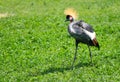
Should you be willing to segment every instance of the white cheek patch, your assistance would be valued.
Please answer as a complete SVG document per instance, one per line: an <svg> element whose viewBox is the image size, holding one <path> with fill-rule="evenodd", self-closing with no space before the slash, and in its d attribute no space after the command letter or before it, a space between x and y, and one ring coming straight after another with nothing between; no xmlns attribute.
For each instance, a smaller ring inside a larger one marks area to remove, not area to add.
<svg viewBox="0 0 120 82"><path fill-rule="evenodd" d="M70 20L72 20L74 18L70 16Z"/></svg>
<svg viewBox="0 0 120 82"><path fill-rule="evenodd" d="M96 36L95 32L93 32L93 33L88 31L84 29L83 30L91 39L92 41Z"/></svg>

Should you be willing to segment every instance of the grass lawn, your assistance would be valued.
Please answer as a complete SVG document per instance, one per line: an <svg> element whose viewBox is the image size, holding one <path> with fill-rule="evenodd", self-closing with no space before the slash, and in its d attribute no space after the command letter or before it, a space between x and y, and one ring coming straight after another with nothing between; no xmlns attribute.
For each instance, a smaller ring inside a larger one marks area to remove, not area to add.
<svg viewBox="0 0 120 82"><path fill-rule="evenodd" d="M119 82L120 80L120 0L23 0L0 0L0 82ZM82 44L79 44L77 59L75 63L75 67L72 71L70 68L73 60L75 49L74 38L70 37L67 31L68 22L64 22L65 20L64 10L69 7L73 7L78 11L79 15L79 20L83 20L88 23L92 25L95 30L97 35L97 39L101 47L99 51L97 48L91 47L93 58L93 63L91 66L90 62L89 51L86 45Z"/></svg>

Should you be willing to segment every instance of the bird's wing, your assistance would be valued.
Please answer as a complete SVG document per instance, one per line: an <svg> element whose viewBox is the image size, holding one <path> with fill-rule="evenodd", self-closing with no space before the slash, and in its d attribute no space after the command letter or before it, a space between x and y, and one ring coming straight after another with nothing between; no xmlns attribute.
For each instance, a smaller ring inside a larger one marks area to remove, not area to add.
<svg viewBox="0 0 120 82"><path fill-rule="evenodd" d="M74 29L75 34L78 35L83 36L91 38L92 41L96 36L96 35L92 27L88 24L80 20L81 21L76 21L72 26ZM81 34L82 34L83 35L81 35ZM86 36L86 35L87 35L88 36Z"/></svg>
<svg viewBox="0 0 120 82"><path fill-rule="evenodd" d="M90 32L94 32L94 31L91 25L88 24L81 20L79 21L77 21L76 24L77 25L82 28L85 29Z"/></svg>
<svg viewBox="0 0 120 82"><path fill-rule="evenodd" d="M77 23L79 22L75 22L71 25L72 27L71 26L72 29L70 30L73 30L74 34L79 35L83 33L83 29L82 31L83 28Z"/></svg>

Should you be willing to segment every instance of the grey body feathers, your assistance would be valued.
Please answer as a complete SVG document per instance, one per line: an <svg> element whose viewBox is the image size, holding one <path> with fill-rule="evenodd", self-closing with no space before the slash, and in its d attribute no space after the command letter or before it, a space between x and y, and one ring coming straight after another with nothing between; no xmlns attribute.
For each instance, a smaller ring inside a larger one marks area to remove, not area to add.
<svg viewBox="0 0 120 82"><path fill-rule="evenodd" d="M80 21L76 21L69 24L68 29L69 34L73 37L80 42L84 43L88 45L92 46L93 44L90 37L82 30L84 29L92 33L94 32L93 28L88 24L81 20Z"/></svg>

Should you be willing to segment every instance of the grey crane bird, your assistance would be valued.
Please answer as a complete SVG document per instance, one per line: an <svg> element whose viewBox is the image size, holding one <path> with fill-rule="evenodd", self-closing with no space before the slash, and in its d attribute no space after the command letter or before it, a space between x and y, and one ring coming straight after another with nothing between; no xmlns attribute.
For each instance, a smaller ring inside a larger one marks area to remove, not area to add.
<svg viewBox="0 0 120 82"><path fill-rule="evenodd" d="M92 64L92 56L90 48L90 46L94 46L98 48L99 49L100 49L99 44L96 38L96 35L91 25L88 24L81 20L77 21L75 21L73 17L70 15L66 15L66 21L70 21L70 24L68 26L68 31L71 36L75 39L75 44L76 46L74 58L72 65L72 69L73 69L74 61L75 63L77 53L78 45L79 43L83 43L87 45L88 46L91 62Z"/></svg>

